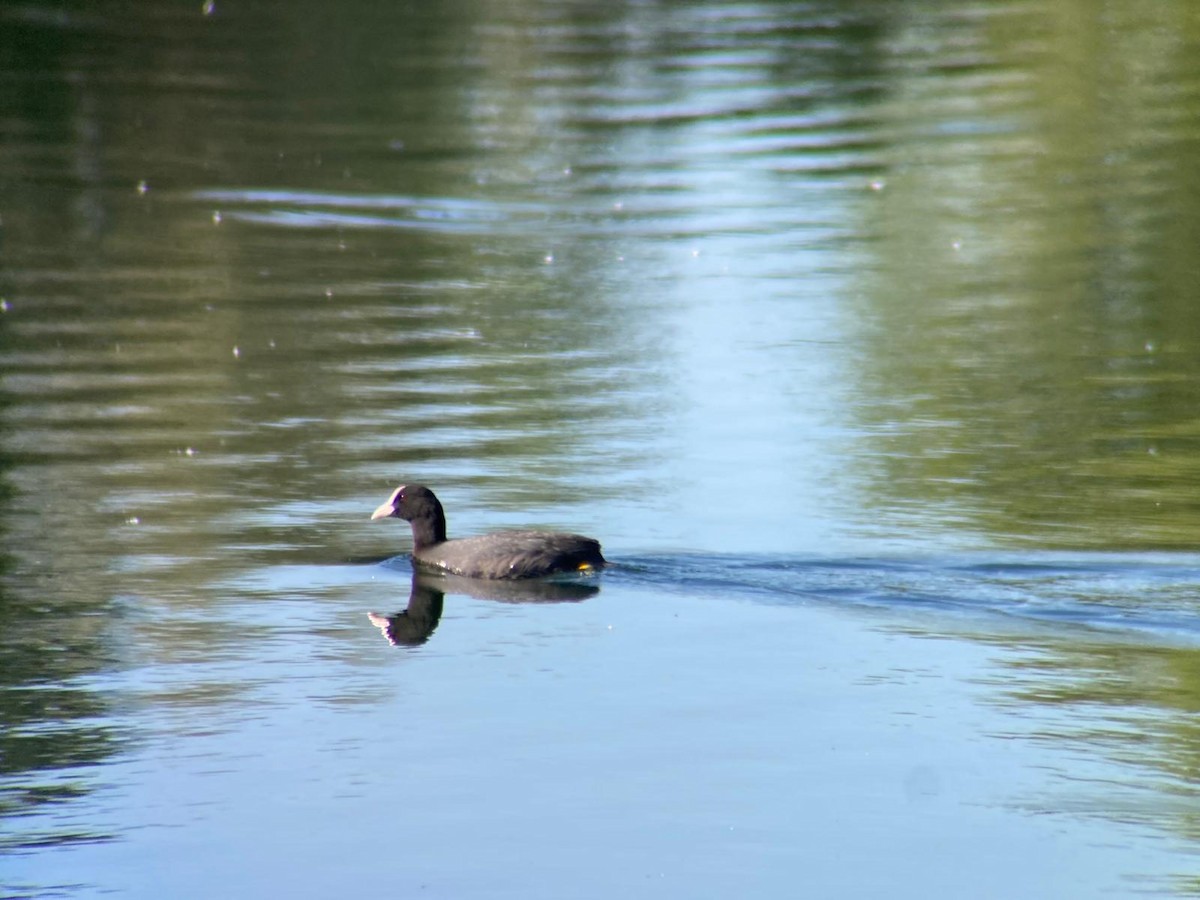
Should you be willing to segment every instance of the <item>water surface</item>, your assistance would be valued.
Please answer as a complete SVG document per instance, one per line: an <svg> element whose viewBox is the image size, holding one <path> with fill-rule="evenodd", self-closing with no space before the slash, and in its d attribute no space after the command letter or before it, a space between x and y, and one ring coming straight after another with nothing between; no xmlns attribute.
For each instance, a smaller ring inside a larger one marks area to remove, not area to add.
<svg viewBox="0 0 1200 900"><path fill-rule="evenodd" d="M0 12L0 810L0 888L10 896L523 896L1053 896L1196 894L1200 597L1200 317L1195 302L1200 21L1189 4L716 3L684 6L491 3L412 8L364 1L348 4L11 5ZM367 519L396 484L420 479L437 489L458 535L528 524L596 534L616 566L598 578L530 595L445 584L413 590L401 527Z"/></svg>

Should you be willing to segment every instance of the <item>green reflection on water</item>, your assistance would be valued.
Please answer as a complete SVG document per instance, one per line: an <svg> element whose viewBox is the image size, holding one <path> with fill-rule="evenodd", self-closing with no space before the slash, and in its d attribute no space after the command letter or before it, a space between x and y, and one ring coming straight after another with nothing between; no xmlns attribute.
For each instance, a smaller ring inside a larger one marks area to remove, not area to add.
<svg viewBox="0 0 1200 900"><path fill-rule="evenodd" d="M917 522L944 515L996 539L1056 546L1120 548L1195 548L1200 542L1200 309L1195 301L1200 265L1194 249L1200 236L1200 134L1194 53L1199 35L1196 16L1181 4L1134 4L1110 21L1049 11L1006 20L1006 28L972 30L972 53L989 67L927 78L910 63L902 66L899 101L888 110L898 127L877 197L865 206L875 250L855 311L862 329L860 417L872 434L866 443L877 468L872 498ZM1134 8L1161 21L1162 29L1128 28ZM965 36L953 30L926 35L946 52ZM1188 101L1177 97L1178 85L1192 85Z"/></svg>
<svg viewBox="0 0 1200 900"><path fill-rule="evenodd" d="M1068 809L1121 822L1137 822L1177 833L1193 843L1200 840L1200 817L1195 813L1200 771L1200 654L1193 648L1153 646L1112 641L1076 639L1069 642L1053 639L1032 642L1021 655L1006 654L1002 664L1008 671L993 702L1010 709L1019 722L1012 734L1064 749L1079 763L1068 773L1069 781L1054 788L1054 796L1027 797L1032 807ZM1101 760L1118 763L1116 770Z"/></svg>

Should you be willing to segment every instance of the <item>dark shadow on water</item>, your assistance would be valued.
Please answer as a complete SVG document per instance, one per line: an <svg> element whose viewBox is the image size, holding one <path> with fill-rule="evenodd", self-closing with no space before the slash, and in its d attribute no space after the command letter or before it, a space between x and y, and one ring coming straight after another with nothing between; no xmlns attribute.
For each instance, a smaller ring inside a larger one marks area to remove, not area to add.
<svg viewBox="0 0 1200 900"><path fill-rule="evenodd" d="M595 575L512 581L470 579L457 576L413 570L408 604L405 609L390 615L368 612L368 618L393 646L418 646L428 641L440 621L446 594L460 594L479 599L511 603L546 603L579 602L599 594L598 584L580 582L580 578L594 579Z"/></svg>

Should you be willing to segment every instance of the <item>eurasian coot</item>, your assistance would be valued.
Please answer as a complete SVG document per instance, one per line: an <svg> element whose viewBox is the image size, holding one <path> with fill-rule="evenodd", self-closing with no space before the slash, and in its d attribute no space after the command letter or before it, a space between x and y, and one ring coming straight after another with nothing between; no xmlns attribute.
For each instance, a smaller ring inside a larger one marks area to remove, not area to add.
<svg viewBox="0 0 1200 900"><path fill-rule="evenodd" d="M575 534L528 531L510 531L462 539L447 540L445 515L438 499L426 486L414 484L399 486L387 501L374 511L371 520L394 517L410 521L412 530L414 562L422 566L470 578L503 579L534 578L558 573L587 571L603 567L606 563L597 540Z"/></svg>

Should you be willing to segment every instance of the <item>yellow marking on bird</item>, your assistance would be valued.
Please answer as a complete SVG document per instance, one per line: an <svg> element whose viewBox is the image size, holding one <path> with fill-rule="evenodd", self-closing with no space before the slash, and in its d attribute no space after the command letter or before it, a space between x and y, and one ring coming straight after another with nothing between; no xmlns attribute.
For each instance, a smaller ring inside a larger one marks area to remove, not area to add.
<svg viewBox="0 0 1200 900"><path fill-rule="evenodd" d="M578 571L587 571L593 568L592 564L588 562L583 562L578 565Z"/></svg>

